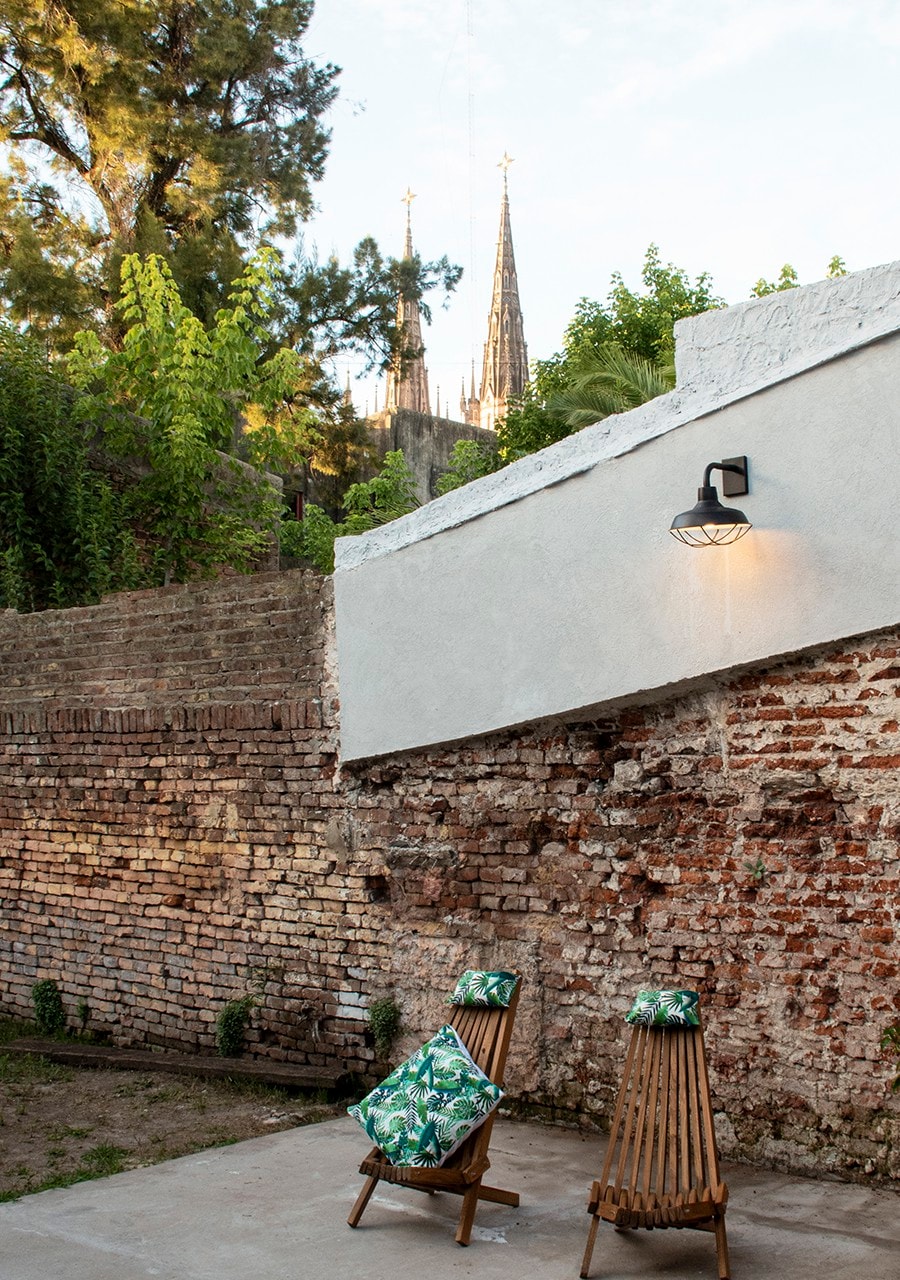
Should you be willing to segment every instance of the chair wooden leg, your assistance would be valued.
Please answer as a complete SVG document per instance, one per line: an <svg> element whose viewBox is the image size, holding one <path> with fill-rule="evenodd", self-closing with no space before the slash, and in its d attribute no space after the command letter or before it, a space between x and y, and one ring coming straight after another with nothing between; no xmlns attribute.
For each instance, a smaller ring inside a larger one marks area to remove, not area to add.
<svg viewBox="0 0 900 1280"><path fill-rule="evenodd" d="M377 1176L370 1176L366 1180L358 1197L348 1218L348 1224L354 1228L358 1225L360 1219L379 1180Z"/></svg>
<svg viewBox="0 0 900 1280"><path fill-rule="evenodd" d="M600 1218L593 1214L580 1274L582 1280L586 1280L588 1276L590 1267L591 1259L600 1220Z"/></svg>
<svg viewBox="0 0 900 1280"><path fill-rule="evenodd" d="M472 1184L464 1193L458 1226L455 1238L457 1243L462 1246L468 1246L473 1225L481 1188L480 1180Z"/></svg>
<svg viewBox="0 0 900 1280"><path fill-rule="evenodd" d="M730 1280L730 1264L724 1216L719 1216L714 1219L717 1254L718 1272L719 1280Z"/></svg>
<svg viewBox="0 0 900 1280"><path fill-rule="evenodd" d="M478 1197L482 1201L497 1203L513 1207L518 1207L520 1203L520 1197L518 1193L487 1186L481 1184Z"/></svg>

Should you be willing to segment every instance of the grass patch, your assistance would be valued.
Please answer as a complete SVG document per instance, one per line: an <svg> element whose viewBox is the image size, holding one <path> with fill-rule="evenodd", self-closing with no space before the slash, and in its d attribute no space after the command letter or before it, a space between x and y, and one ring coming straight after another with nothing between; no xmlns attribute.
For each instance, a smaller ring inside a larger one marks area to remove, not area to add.
<svg viewBox="0 0 900 1280"><path fill-rule="evenodd" d="M129 1153L123 1149L109 1144L102 1144L84 1154L78 1167L67 1172L51 1173L42 1177L26 1167L21 1166L15 1170L13 1184L0 1189L0 1203L15 1201L23 1196L50 1190L69 1187L78 1183L122 1172L126 1167L124 1162Z"/></svg>
<svg viewBox="0 0 900 1280"><path fill-rule="evenodd" d="M0 1047L16 1039L28 1037L36 1037L39 1033L35 1022L8 1017L0 1017Z"/></svg>
<svg viewBox="0 0 900 1280"><path fill-rule="evenodd" d="M60 1188L140 1167L335 1117L344 1108L328 1100L328 1094L232 1078L214 1079L111 1068L81 1068L3 1052L3 1045L14 1039L35 1036L34 1023L0 1016L0 1202L14 1201L25 1195Z"/></svg>
<svg viewBox="0 0 900 1280"><path fill-rule="evenodd" d="M54 1063L43 1057L38 1057L0 1054L0 1084L14 1086L19 1085L32 1086L59 1083L72 1079L74 1070L63 1065Z"/></svg>
<svg viewBox="0 0 900 1280"><path fill-rule="evenodd" d="M67 1125L53 1125L47 1132L48 1139L52 1141L59 1141L68 1138L80 1139L89 1136L93 1130L92 1127L75 1127Z"/></svg>
<svg viewBox="0 0 900 1280"><path fill-rule="evenodd" d="M88 1172L87 1176L92 1178L110 1176L123 1171L125 1167L125 1160L129 1153L126 1149L110 1144L99 1144L82 1155L81 1163Z"/></svg>

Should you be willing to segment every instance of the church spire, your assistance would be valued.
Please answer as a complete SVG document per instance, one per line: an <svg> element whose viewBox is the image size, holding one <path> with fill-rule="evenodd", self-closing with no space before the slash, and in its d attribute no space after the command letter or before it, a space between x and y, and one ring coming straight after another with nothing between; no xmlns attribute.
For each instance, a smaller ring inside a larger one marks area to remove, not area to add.
<svg viewBox="0 0 900 1280"><path fill-rule="evenodd" d="M512 159L505 153L498 166L503 170L503 193L491 307L488 325L488 338L485 345L480 397L480 426L493 430L505 416L510 398L522 394L528 375L527 358L510 223L507 175Z"/></svg>
<svg viewBox="0 0 900 1280"><path fill-rule="evenodd" d="M401 329L404 346L420 352L417 356L406 362L402 371L398 359L389 371L386 391L385 410L391 412L397 409L409 409L425 414L430 414L427 372L424 361L420 311L417 299L404 296L402 292L398 300L397 321ZM411 204L415 196L409 188L401 201L407 205L406 227L403 260L410 261L413 257L413 250L411 228Z"/></svg>

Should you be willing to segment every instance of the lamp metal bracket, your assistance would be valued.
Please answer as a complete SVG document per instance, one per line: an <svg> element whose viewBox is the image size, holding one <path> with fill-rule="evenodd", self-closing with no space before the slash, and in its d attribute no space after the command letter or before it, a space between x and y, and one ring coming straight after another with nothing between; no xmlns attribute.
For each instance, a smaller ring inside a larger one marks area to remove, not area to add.
<svg viewBox="0 0 900 1280"><path fill-rule="evenodd" d="M721 465L725 467L738 468L739 470L725 470L721 472L723 496L728 498L744 496L749 493L749 478L748 459L746 455L724 459Z"/></svg>

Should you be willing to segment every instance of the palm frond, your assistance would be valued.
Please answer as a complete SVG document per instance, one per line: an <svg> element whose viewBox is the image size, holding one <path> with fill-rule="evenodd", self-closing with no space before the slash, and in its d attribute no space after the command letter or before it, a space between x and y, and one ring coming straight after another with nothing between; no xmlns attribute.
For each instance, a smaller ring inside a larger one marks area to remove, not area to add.
<svg viewBox="0 0 900 1280"><path fill-rule="evenodd" d="M671 364L662 365L628 351L613 342L597 346L584 356L569 385L550 398L547 407L549 412L577 429L631 409L671 390L675 383L674 368Z"/></svg>

